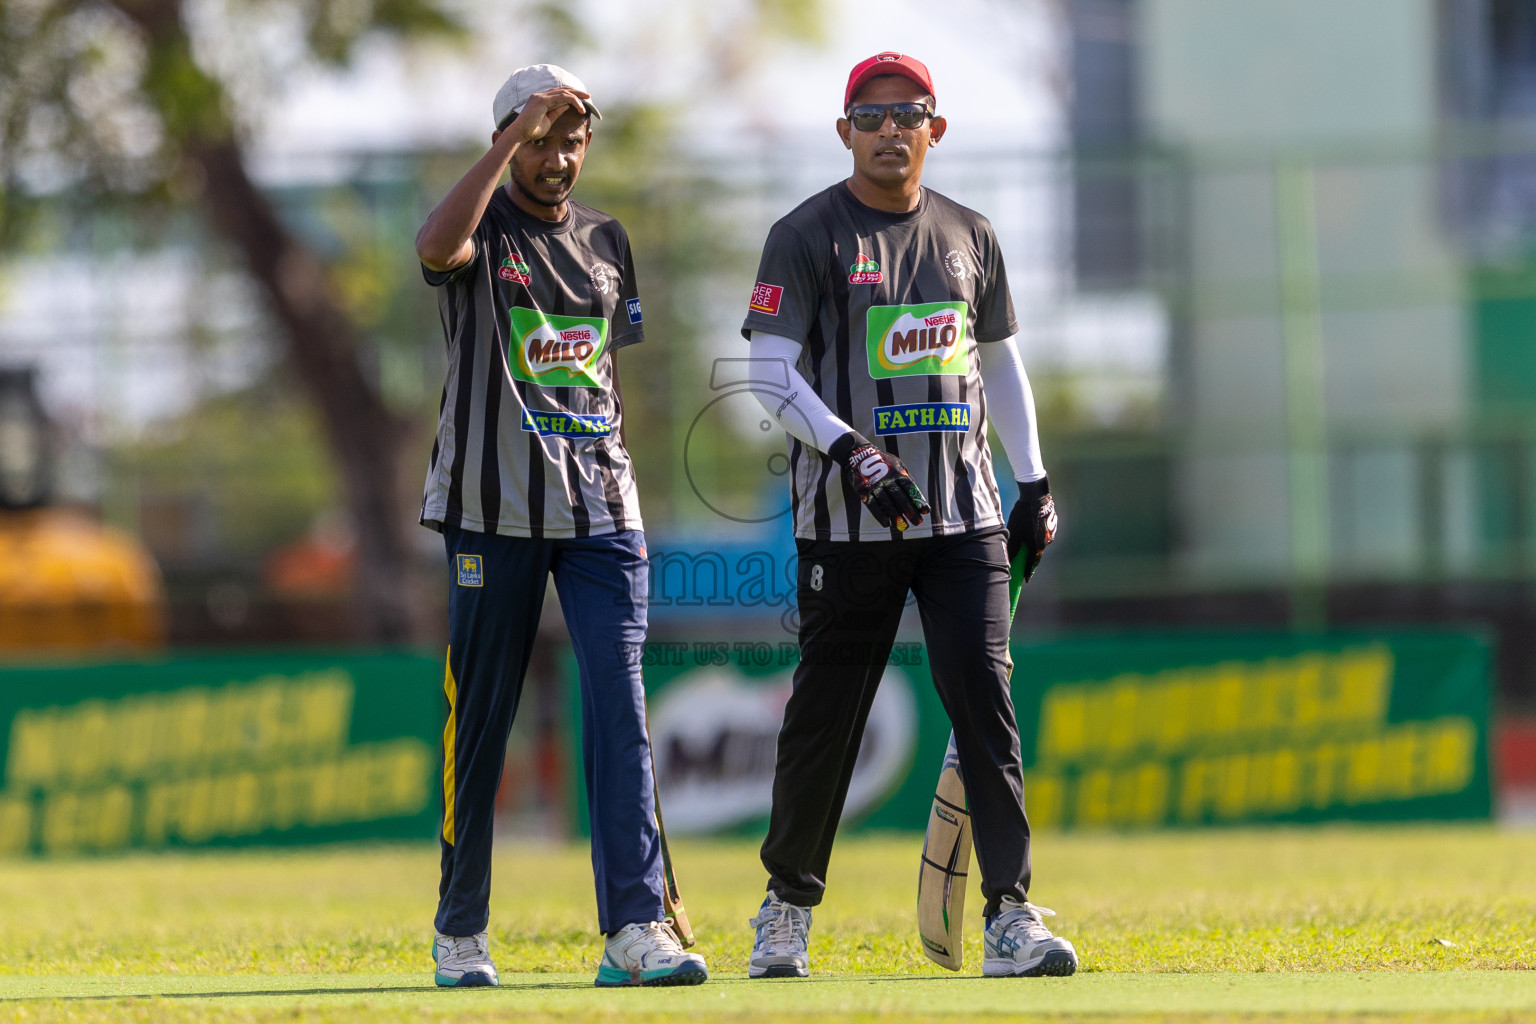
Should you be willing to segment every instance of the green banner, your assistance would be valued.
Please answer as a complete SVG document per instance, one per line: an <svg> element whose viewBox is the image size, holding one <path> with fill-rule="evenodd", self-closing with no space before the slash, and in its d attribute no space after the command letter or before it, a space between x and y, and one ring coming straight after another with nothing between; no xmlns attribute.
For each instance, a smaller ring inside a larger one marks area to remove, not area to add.
<svg viewBox="0 0 1536 1024"><path fill-rule="evenodd" d="M1446 819L1487 818L1492 810L1488 746L1491 692L1489 650L1478 637L1429 633L1378 637L1147 639L1117 644L1080 643L1018 650L1015 686L1031 818L1041 824L1124 827L1279 821Z"/></svg>
<svg viewBox="0 0 1536 1024"><path fill-rule="evenodd" d="M407 654L301 654L242 657L185 657L121 664L0 669L0 853L72 854L143 848L301 843L372 838L428 838L435 830L442 666L439 660Z"/></svg>
<svg viewBox="0 0 1536 1024"><path fill-rule="evenodd" d="M1487 818L1493 810L1488 755L1490 664L1487 644L1475 635L1418 633L1410 635L1110 637L1014 646L1013 697L1018 718L1030 819L1035 826L1136 828L1234 823ZM644 653L651 731L668 830L680 833L760 832L768 814L777 734L797 655L795 644L745 642L650 643ZM923 829L949 731L920 643L896 644L871 712L843 819L845 827ZM585 806L578 778L575 820L585 827ZM572 685L573 742L579 743L579 708Z"/></svg>

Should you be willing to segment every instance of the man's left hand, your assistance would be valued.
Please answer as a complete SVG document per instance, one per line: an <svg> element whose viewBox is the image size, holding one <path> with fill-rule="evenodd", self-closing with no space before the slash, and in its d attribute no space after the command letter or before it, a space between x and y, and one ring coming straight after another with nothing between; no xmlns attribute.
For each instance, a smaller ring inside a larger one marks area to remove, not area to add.
<svg viewBox="0 0 1536 1024"><path fill-rule="evenodd" d="M1007 527L1008 535L1006 547L1009 564L1013 564L1020 551L1025 551L1024 581L1028 582L1039 565L1046 547L1053 541L1057 528L1057 516L1047 476L1034 481L1018 481L1020 495L1008 518Z"/></svg>

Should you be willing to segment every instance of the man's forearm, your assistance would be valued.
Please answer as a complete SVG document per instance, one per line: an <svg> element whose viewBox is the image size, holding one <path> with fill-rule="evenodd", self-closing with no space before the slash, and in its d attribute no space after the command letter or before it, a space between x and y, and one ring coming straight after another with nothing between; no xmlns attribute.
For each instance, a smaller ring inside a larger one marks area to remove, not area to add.
<svg viewBox="0 0 1536 1024"><path fill-rule="evenodd" d="M490 148L454 186L429 216L416 236L416 251L421 262L431 269L439 271L450 270L468 261L472 251L466 251L470 239L520 142L509 132L503 132Z"/></svg>
<svg viewBox="0 0 1536 1024"><path fill-rule="evenodd" d="M781 374L788 394L784 398L773 392L753 391L754 395L777 423L790 434L811 447L827 453L832 443L852 429L829 409L796 368L802 346L794 340L753 330L749 346L750 358L754 364L760 364L766 378L775 379Z"/></svg>
<svg viewBox="0 0 1536 1024"><path fill-rule="evenodd" d="M1013 469L1016 481L1038 480L1046 475L1041 454L1033 394L1013 337L1001 341L977 345L990 419Z"/></svg>

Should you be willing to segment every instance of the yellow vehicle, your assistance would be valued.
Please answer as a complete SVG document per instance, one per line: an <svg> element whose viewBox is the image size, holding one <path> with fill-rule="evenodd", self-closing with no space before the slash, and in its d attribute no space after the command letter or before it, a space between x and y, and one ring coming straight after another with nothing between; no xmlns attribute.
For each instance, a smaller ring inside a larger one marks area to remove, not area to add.
<svg viewBox="0 0 1536 1024"><path fill-rule="evenodd" d="M0 369L0 656L12 658L39 655L124 652L158 648L164 643L164 596L160 573L148 551L131 536L104 526L83 513L47 506L50 477L48 427L36 395L35 370Z"/></svg>

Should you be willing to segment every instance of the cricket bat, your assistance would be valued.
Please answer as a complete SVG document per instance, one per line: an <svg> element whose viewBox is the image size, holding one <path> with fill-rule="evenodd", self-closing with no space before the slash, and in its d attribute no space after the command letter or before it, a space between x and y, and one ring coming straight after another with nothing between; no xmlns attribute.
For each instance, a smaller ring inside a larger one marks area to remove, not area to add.
<svg viewBox="0 0 1536 1024"><path fill-rule="evenodd" d="M925 954L943 967L956 971L963 967L962 922L972 842L970 817L953 732L946 752L930 814L921 860L918 890L918 921L920 938Z"/></svg>
<svg viewBox="0 0 1536 1024"><path fill-rule="evenodd" d="M653 793L655 801L655 814L658 830L664 876L663 899L666 925L684 948L692 947L696 941L682 901L664 827L659 792L655 783L653 770Z"/></svg>
<svg viewBox="0 0 1536 1024"><path fill-rule="evenodd" d="M959 971L963 966L963 914L972 842L970 815L954 735L952 731L942 765L924 842L918 886L918 925L922 948L928 957L948 970ZM1010 624L1016 610L1024 579L1024 558L1017 559L1011 567L1009 588ZM1008 663L1011 676L1011 653Z"/></svg>
<svg viewBox="0 0 1536 1024"><path fill-rule="evenodd" d="M663 870L663 892L664 922L682 947L689 948L695 944L695 938L683 904L665 831L653 745L650 739L647 713L645 725L648 746L651 750L652 760L654 815L657 827Z"/></svg>

